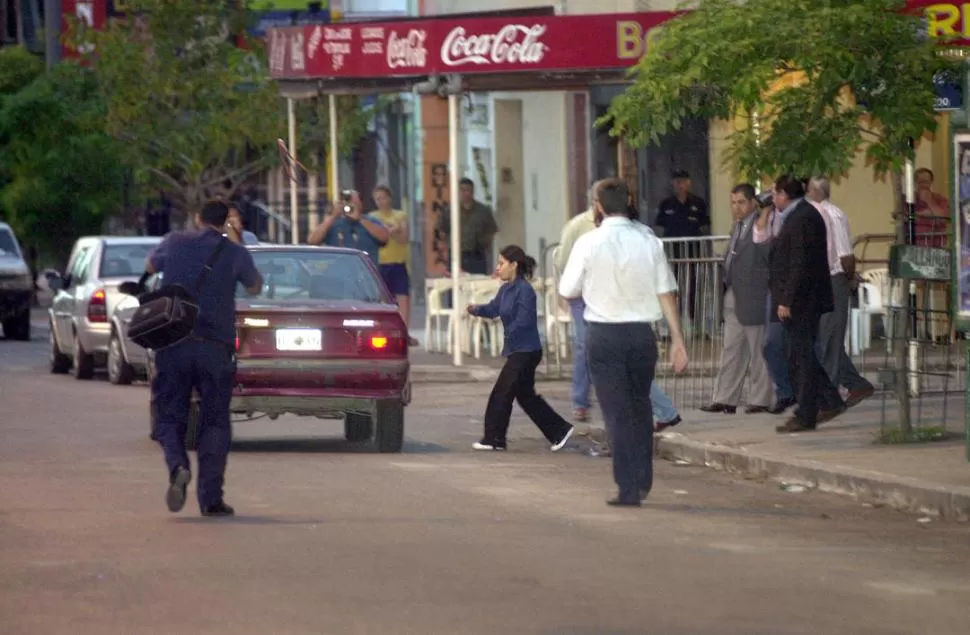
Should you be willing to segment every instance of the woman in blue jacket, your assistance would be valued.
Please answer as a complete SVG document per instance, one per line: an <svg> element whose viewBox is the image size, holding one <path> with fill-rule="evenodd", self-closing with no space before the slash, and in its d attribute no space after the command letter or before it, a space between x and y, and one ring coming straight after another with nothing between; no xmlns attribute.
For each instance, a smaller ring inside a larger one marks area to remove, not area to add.
<svg viewBox="0 0 970 635"><path fill-rule="evenodd" d="M550 407L546 401L535 392L535 371L542 357L542 348L539 337L536 292L529 281L537 264L521 247L510 245L501 250L496 269L497 276L504 282L493 300L483 305L468 305L467 310L470 315L485 318L501 318L504 327L505 339L502 354L506 360L489 398L485 415L483 439L473 445L475 451L505 450L513 400L517 402L550 442L552 451L557 451L564 447L575 429Z"/></svg>

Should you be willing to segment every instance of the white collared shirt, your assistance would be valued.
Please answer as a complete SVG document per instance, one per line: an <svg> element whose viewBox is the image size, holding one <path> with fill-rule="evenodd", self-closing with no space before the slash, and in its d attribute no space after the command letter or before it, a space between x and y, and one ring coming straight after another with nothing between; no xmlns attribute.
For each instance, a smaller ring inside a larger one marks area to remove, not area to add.
<svg viewBox="0 0 970 635"><path fill-rule="evenodd" d="M834 276L845 273L841 262L841 258L854 255L854 251L851 244L848 221L844 212L827 199L819 203L808 199L816 207L826 223L827 235L827 251L830 275Z"/></svg>
<svg viewBox="0 0 970 635"><path fill-rule="evenodd" d="M664 254L662 243L649 227L622 217L609 217L604 219L600 227L582 236L576 241L560 280L559 294L567 298L582 297L586 305L584 316L588 322L604 323L655 322L664 317L658 295L677 291L677 282Z"/></svg>

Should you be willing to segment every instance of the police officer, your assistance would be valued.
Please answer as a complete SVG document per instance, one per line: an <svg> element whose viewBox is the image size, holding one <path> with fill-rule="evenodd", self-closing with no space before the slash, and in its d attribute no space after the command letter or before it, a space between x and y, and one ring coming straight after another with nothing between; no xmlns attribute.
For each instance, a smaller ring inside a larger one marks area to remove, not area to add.
<svg viewBox="0 0 970 635"><path fill-rule="evenodd" d="M223 201L209 201L196 216L198 230L170 233L149 256L147 266L149 273L164 272L162 285L180 284L194 292L201 272L221 242L226 240L203 285L197 292L199 315L193 336L177 344L155 353L155 375L153 388L156 392L158 436L170 474L166 500L170 512L180 511L185 504L187 486L191 480L190 463L184 446L193 388L199 393L201 403L197 446L198 472L197 496L202 516L231 516L235 511L223 499L224 475L231 438L230 403L235 370L234 348L235 332L235 290L239 282L252 294L260 293L262 279L249 252L242 244L240 232L227 222L229 207Z"/></svg>
<svg viewBox="0 0 970 635"><path fill-rule="evenodd" d="M665 199L659 204L654 226L657 234L665 238L697 238L709 235L710 227L710 218L706 201L691 192L692 184L689 173L684 170L675 170L672 174L673 195ZM697 295L697 270L692 271L690 264L674 262L672 267L680 285L687 287L685 300L688 317L695 319L695 299ZM699 240L674 241L669 247L668 257L674 260L695 259L709 256Z"/></svg>

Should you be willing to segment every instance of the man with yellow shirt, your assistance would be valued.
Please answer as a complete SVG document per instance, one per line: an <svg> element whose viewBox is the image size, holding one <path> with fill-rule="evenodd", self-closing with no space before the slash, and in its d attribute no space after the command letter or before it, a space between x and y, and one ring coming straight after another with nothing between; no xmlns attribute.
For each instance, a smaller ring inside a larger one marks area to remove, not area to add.
<svg viewBox="0 0 970 635"><path fill-rule="evenodd" d="M410 316L410 281L407 266L409 258L409 234L407 213L401 210L392 209L392 190L387 185L379 185L374 190L373 197L378 209L369 215L379 221L388 229L389 237L387 242L379 251L379 269L387 287L396 298L405 324L409 326ZM417 340L409 335L409 345L417 345Z"/></svg>

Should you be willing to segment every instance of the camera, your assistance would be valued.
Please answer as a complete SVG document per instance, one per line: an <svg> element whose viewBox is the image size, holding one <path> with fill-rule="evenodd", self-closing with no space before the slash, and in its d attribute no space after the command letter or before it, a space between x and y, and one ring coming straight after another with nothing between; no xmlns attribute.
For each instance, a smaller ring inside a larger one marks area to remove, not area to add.
<svg viewBox="0 0 970 635"><path fill-rule="evenodd" d="M352 201L353 199L353 190L341 190L340 200L342 204L342 210L344 214L348 214L352 213L353 209Z"/></svg>
<svg viewBox="0 0 970 635"><path fill-rule="evenodd" d="M757 195L756 197L759 207L768 207L773 206L773 195L770 190Z"/></svg>

